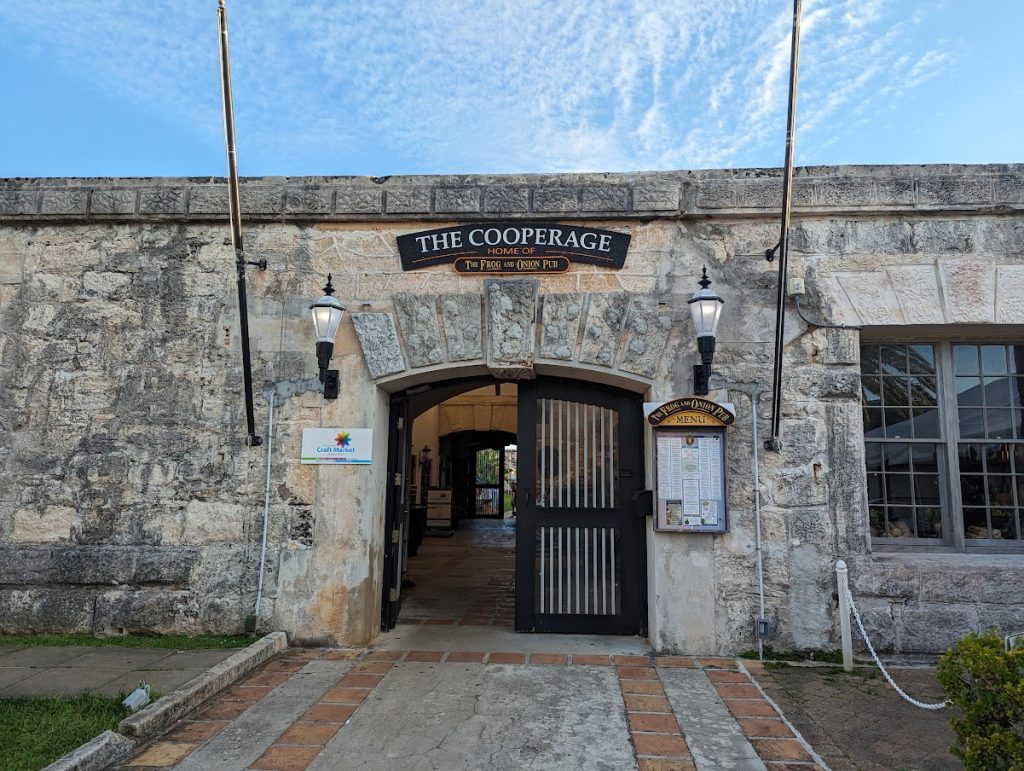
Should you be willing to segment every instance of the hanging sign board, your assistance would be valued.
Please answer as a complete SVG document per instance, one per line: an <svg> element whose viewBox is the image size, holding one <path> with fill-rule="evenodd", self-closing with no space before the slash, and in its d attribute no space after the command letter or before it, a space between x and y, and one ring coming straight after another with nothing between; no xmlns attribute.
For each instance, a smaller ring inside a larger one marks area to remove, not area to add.
<svg viewBox="0 0 1024 771"><path fill-rule="evenodd" d="M564 225L553 223L499 222L448 227L398 236L397 241L403 271L453 263L459 273L492 273L505 274L560 273L568 269L571 263L589 264L617 270L623 267L630 242L629 234L594 228Z"/></svg>
<svg viewBox="0 0 1024 771"><path fill-rule="evenodd" d="M322 464L367 465L371 463L373 429L355 428L318 428L303 430L301 456L301 464Z"/></svg>
<svg viewBox="0 0 1024 771"><path fill-rule="evenodd" d="M661 531L721 533L727 531L727 514L725 461L726 427L734 422L735 417L729 405L722 405L697 397L688 397L667 402L649 412L648 421L655 429L654 440L657 500L655 522L655 529Z"/></svg>

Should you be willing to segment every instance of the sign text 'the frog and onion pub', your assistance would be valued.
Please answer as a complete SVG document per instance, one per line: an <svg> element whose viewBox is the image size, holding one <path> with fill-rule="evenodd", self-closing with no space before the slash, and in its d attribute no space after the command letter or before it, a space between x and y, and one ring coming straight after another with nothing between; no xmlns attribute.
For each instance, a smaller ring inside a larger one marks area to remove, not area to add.
<svg viewBox="0 0 1024 771"><path fill-rule="evenodd" d="M559 273L568 270L570 263L592 264L609 269L622 269L630 241L628 234L593 228L547 223L491 223L448 227L398 236L397 241L403 271L453 263L458 273Z"/></svg>

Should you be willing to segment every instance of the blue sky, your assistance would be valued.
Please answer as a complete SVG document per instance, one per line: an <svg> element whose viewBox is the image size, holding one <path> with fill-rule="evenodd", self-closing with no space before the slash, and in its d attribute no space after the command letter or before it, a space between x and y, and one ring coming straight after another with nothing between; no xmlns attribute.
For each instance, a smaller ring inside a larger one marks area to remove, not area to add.
<svg viewBox="0 0 1024 771"><path fill-rule="evenodd" d="M782 165L792 0L557 0L421 2L417 0L334 1L228 0L240 172L244 175L614 171ZM38 3L3 0L0 4L0 176L98 176L223 175L225 168L217 54L216 0L54 0ZM1019 0L805 0L796 160L798 165L851 163L967 163L1024 161L1023 1Z"/></svg>

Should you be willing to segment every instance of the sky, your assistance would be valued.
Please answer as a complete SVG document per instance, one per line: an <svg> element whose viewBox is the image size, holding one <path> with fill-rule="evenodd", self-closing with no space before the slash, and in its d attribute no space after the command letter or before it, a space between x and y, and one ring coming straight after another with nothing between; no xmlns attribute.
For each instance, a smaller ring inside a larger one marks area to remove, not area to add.
<svg viewBox="0 0 1024 771"><path fill-rule="evenodd" d="M783 164L792 0L371 0L228 0L239 172L243 175L300 175L618 171L777 166ZM215 0L0 0L0 176L221 176L226 173ZM1003 163L1024 161L1024 0L804 0L796 147L796 165L891 163Z"/></svg>

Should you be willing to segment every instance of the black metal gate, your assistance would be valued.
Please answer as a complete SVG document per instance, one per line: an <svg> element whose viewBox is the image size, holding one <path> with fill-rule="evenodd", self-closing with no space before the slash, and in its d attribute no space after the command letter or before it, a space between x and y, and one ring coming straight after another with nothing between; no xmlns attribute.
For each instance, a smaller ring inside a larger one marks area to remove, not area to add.
<svg viewBox="0 0 1024 771"><path fill-rule="evenodd" d="M520 384L518 402L518 462L515 626L518 631L630 634L646 633L646 596L645 521L637 509L637 495L643 487L642 404L639 396L613 388L584 385L575 381L539 380Z"/></svg>

